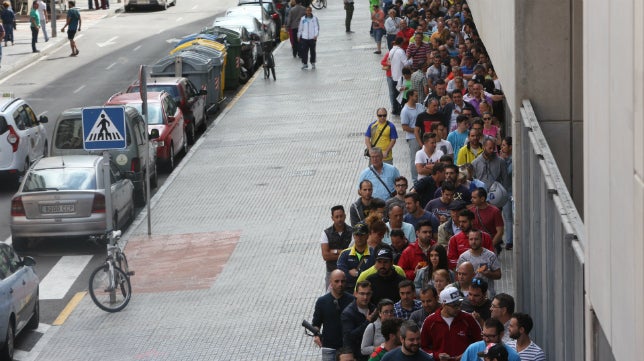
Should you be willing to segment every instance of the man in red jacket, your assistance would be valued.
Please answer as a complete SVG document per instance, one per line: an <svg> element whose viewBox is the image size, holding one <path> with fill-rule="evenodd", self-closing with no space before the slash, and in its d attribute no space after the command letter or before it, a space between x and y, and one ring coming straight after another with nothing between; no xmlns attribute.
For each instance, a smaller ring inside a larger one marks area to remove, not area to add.
<svg viewBox="0 0 644 361"><path fill-rule="evenodd" d="M410 280L414 281L417 270L427 265L429 261L429 250L432 245L436 243L432 238L433 230L430 220L424 220L418 223L416 233L416 242L411 244L403 251L398 263L398 264L405 272L406 277Z"/></svg>
<svg viewBox="0 0 644 361"><path fill-rule="evenodd" d="M457 361L470 344L481 340L481 328L475 319L469 314L460 309L463 298L460 292L455 287L447 286L440 294L441 308L426 318L423 324L421 335L421 348L427 352L433 355L435 360L448 361Z"/></svg>
<svg viewBox="0 0 644 361"><path fill-rule="evenodd" d="M458 259L461 254L470 249L470 246L468 236L469 232L473 227L474 213L466 208L459 213L458 222L461 232L451 237L448 244L448 257L450 270L456 268ZM494 252L494 249L491 236L487 232L482 232L482 247Z"/></svg>

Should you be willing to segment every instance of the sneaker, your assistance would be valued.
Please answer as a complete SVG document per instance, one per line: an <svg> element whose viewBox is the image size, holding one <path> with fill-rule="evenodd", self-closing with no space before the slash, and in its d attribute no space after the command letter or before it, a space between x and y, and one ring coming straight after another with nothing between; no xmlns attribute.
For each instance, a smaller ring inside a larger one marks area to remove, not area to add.
<svg viewBox="0 0 644 361"><path fill-rule="evenodd" d="M303 70L308 69L308 65L306 64L305 64L300 68Z"/></svg>
<svg viewBox="0 0 644 361"><path fill-rule="evenodd" d="M509 243L505 245L505 249L508 250L512 250L513 248L513 244L511 243Z"/></svg>
<svg viewBox="0 0 644 361"><path fill-rule="evenodd" d="M374 51L374 54L381 54L381 51Z"/></svg>
<svg viewBox="0 0 644 361"><path fill-rule="evenodd" d="M316 69L316 67L315 63L310 64L312 65L312 69Z"/></svg>

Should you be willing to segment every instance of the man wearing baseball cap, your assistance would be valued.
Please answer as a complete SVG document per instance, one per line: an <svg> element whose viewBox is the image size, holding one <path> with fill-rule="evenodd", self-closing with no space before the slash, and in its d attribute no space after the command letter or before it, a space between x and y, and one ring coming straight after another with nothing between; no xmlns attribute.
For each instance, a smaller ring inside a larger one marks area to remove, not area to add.
<svg viewBox="0 0 644 361"><path fill-rule="evenodd" d="M337 268L343 271L346 276L346 290L353 290L357 282L357 280L361 272L371 267L374 263L373 250L368 247L367 243L369 232L368 226L363 223L358 223L353 228L354 244L353 246L342 251L337 260Z"/></svg>
<svg viewBox="0 0 644 361"><path fill-rule="evenodd" d="M375 266L377 272L366 278L373 285L373 291L372 302L377 303L384 298L388 298L396 302L400 301L400 296L398 290L398 284L407 278L397 273L393 268L393 252L390 245L384 244L376 249Z"/></svg>
<svg viewBox="0 0 644 361"><path fill-rule="evenodd" d="M461 304L463 300L462 294L454 287L448 285L440 294L439 299L442 306L424 321L421 333L421 347L427 352L433 355L435 360L446 361L454 361L459 360L461 356L470 344L481 340L481 329L477 321L469 314L461 310Z"/></svg>

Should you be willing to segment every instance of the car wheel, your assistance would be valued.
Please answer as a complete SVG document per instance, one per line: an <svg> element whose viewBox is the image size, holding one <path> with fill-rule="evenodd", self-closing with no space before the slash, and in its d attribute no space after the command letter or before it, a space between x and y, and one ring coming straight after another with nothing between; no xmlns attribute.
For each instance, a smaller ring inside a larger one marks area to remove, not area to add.
<svg viewBox="0 0 644 361"><path fill-rule="evenodd" d="M195 121L194 117L188 125L187 128L188 144L192 145L193 144L195 143L196 139Z"/></svg>
<svg viewBox="0 0 644 361"><path fill-rule="evenodd" d="M150 188L153 189L158 187L158 179L157 168L155 164L153 173L150 174Z"/></svg>
<svg viewBox="0 0 644 361"><path fill-rule="evenodd" d="M7 332L2 350L0 350L0 359L5 360L13 360L14 351L15 333L13 322L10 320L7 328Z"/></svg>
<svg viewBox="0 0 644 361"><path fill-rule="evenodd" d="M12 235L12 245L14 249L15 250L19 252L22 251L26 251L28 248L28 238L20 237L13 237Z"/></svg>
<svg viewBox="0 0 644 361"><path fill-rule="evenodd" d="M134 198L136 207L141 207L145 206L147 200L145 183L141 182L142 186L138 191L135 187L135 196Z"/></svg>
<svg viewBox="0 0 644 361"><path fill-rule="evenodd" d="M37 297L34 308L34 311L31 318L26 326L26 328L32 330L37 329L39 325L40 315L39 301Z"/></svg>
<svg viewBox="0 0 644 361"><path fill-rule="evenodd" d="M187 154L187 153L189 149L188 141L188 137L186 132L184 128L183 141L182 148L182 152L184 155Z"/></svg>
<svg viewBox="0 0 644 361"><path fill-rule="evenodd" d="M173 172L172 171L175 167L175 157L174 146L172 143L170 146L170 151L169 158L168 158L166 166L169 172Z"/></svg>

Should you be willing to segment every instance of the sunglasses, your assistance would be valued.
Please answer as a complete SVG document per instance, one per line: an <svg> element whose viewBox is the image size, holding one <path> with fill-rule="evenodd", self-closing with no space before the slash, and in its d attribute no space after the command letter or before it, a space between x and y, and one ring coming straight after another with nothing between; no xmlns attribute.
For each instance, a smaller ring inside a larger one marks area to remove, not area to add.
<svg viewBox="0 0 644 361"><path fill-rule="evenodd" d="M387 114L380 114L376 115L379 117L387 117Z"/></svg>

